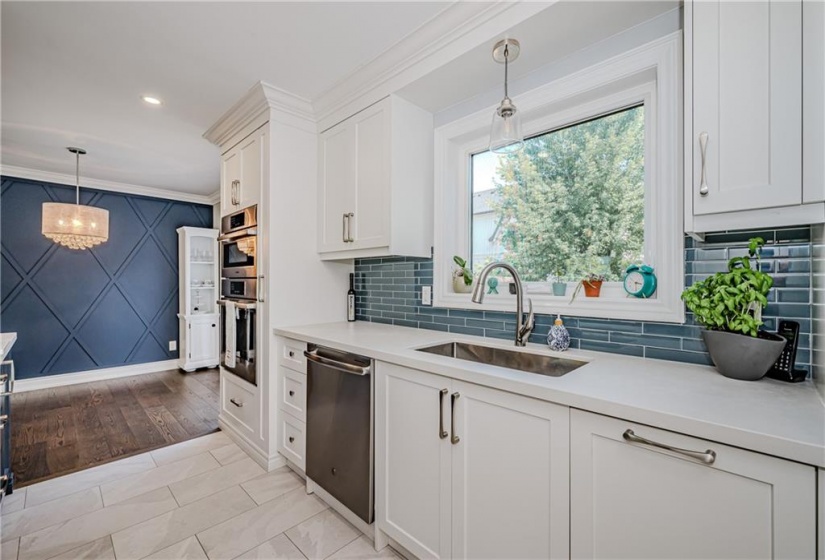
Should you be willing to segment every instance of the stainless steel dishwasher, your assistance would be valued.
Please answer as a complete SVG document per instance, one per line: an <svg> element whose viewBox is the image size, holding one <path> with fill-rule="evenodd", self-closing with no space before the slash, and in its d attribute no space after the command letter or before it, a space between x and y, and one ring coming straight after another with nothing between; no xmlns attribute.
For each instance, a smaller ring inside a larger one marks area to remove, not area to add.
<svg viewBox="0 0 825 560"><path fill-rule="evenodd" d="M373 425L373 392L372 359L327 348L310 345L305 353L307 361L306 473L308 477L368 524L372 523L374 510Z"/></svg>

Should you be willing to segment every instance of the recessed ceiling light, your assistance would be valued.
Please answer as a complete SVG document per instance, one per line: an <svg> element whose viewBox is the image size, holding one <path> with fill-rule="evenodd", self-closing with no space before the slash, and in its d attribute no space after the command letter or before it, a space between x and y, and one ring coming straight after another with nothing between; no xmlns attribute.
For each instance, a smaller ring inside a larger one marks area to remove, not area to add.
<svg viewBox="0 0 825 560"><path fill-rule="evenodd" d="M142 100L152 105L161 105L161 100L157 98L150 96L142 96Z"/></svg>

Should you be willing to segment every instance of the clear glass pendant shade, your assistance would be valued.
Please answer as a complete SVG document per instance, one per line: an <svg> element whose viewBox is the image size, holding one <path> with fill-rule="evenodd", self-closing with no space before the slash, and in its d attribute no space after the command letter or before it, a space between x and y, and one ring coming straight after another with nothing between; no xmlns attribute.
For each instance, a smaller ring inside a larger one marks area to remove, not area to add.
<svg viewBox="0 0 825 560"><path fill-rule="evenodd" d="M42 210L42 234L54 242L72 249L85 250L108 240L109 222L109 212L104 209L77 204L57 203L43 203Z"/></svg>
<svg viewBox="0 0 825 560"><path fill-rule="evenodd" d="M504 40L496 44L493 51L493 59L504 64L504 98L494 112L491 127L489 149L492 153L509 154L517 152L523 148L524 142L521 123L521 116L515 105L509 97L508 92L508 69L511 56L510 47L514 48L513 56L514 60L518 55L520 48L518 41L512 40Z"/></svg>
<svg viewBox="0 0 825 560"><path fill-rule="evenodd" d="M109 211L104 209L79 204L79 156L87 152L80 148L67 148L76 155L76 204L47 202L42 204L42 220L41 231L44 236L56 243L71 249L84 250L95 246L108 240L109 228Z"/></svg>
<svg viewBox="0 0 825 560"><path fill-rule="evenodd" d="M517 152L521 150L523 146L523 137L520 113L509 98L505 98L495 112L493 116L490 134L490 143L489 148L491 152L502 154L508 154Z"/></svg>

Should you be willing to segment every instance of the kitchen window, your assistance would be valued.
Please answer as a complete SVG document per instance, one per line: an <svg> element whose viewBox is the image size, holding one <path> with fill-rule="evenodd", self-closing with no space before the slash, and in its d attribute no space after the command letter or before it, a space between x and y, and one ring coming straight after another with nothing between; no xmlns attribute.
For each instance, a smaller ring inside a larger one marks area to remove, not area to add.
<svg viewBox="0 0 825 560"><path fill-rule="evenodd" d="M512 98L522 112L526 139L523 151L513 155L496 155L487 150L491 108L436 128L434 306L457 308L514 311L514 302L506 287L510 280L502 271L498 293L487 295L482 305L471 303L469 295L454 293L451 280L453 254L469 260L476 275L485 264L502 259L518 269L536 312L590 317L683 322L684 309L679 297L684 285L684 250L681 151L681 37L674 34ZM648 300L626 297L621 282L625 268L632 263L653 265L658 278L658 291ZM570 297L578 281L589 272L606 276L600 298ZM568 284L567 296L554 296L550 284L558 273Z"/></svg>
<svg viewBox="0 0 825 560"><path fill-rule="evenodd" d="M644 157L645 152L644 105L636 105L539 134L525 140L524 150L516 154L501 155L486 151L471 155L471 263L475 274L491 262L504 260L514 266L525 282L543 282L557 278L574 282L590 273L604 275L607 281L621 281L623 272L630 264L644 262L644 210L645 188Z"/></svg>

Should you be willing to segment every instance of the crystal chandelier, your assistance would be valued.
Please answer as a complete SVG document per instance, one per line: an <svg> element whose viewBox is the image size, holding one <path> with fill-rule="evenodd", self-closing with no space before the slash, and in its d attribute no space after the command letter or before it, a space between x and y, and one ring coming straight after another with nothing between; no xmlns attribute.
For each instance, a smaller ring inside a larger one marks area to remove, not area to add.
<svg viewBox="0 0 825 560"><path fill-rule="evenodd" d="M524 141L521 124L521 116L508 94L508 63L516 60L520 52L520 43L514 39L504 39L495 44L493 51L493 57L496 62L503 63L505 68L504 81L504 97L494 113L491 128L489 150L495 153L504 154L519 152L523 147Z"/></svg>
<svg viewBox="0 0 825 560"><path fill-rule="evenodd" d="M79 156L87 153L84 149L72 147L66 148L76 156L76 204L47 202L42 205L42 234L56 243L72 249L84 250L95 246L108 240L109 224L109 210L79 204Z"/></svg>

